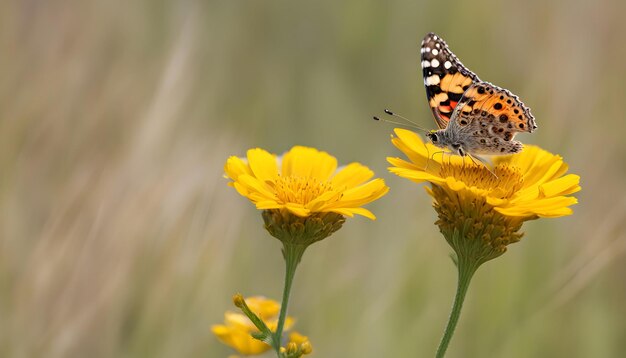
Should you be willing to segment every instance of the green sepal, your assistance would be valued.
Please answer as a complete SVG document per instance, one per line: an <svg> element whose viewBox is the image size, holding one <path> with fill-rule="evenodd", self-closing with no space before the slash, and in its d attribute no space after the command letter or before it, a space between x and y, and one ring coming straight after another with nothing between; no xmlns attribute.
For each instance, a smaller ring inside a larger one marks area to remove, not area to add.
<svg viewBox="0 0 626 358"><path fill-rule="evenodd" d="M265 332L252 332L251 335L252 337L265 343L271 346L272 346L273 342L273 338L271 332L269 334Z"/></svg>

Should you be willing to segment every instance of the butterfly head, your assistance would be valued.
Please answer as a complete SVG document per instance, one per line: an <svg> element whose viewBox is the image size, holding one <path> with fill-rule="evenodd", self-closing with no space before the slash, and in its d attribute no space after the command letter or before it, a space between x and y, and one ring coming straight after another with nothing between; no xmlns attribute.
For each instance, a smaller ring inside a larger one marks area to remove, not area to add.
<svg viewBox="0 0 626 358"><path fill-rule="evenodd" d="M437 144L439 141L439 135L437 130L430 130L426 135L426 136L433 144L437 145Z"/></svg>
<svg viewBox="0 0 626 358"><path fill-rule="evenodd" d="M441 148L449 148L452 152L461 156L465 156L467 154L463 147L463 145L453 138L444 130L432 130L425 135L431 142L434 145Z"/></svg>

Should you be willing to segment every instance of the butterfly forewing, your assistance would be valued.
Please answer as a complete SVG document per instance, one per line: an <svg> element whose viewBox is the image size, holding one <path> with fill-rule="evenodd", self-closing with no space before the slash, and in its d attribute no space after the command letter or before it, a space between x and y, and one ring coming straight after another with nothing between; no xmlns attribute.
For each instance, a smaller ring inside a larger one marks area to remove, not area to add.
<svg viewBox="0 0 626 358"><path fill-rule="evenodd" d="M430 33L425 36L421 46L421 63L428 102L436 121L438 127L442 129L446 127L456 106L460 100L464 92L474 83L480 82L480 80L474 73L467 69L449 49L445 41L433 33Z"/></svg>

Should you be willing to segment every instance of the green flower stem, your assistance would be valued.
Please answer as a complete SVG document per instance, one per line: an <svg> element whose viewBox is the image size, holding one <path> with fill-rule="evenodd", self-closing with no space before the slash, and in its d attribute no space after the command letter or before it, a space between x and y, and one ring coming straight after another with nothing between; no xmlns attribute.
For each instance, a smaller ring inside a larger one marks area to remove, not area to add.
<svg viewBox="0 0 626 358"><path fill-rule="evenodd" d="M470 258L463 257L459 257L457 262L458 274L458 282L456 294L449 319L443 336L436 353L436 358L443 358L445 354L453 335L459 319L464 300L469 287L470 282L474 274L481 263Z"/></svg>
<svg viewBox="0 0 626 358"><path fill-rule="evenodd" d="M293 278L294 278L297 267L307 246L303 245L288 243L285 242L283 246L283 254L286 265L286 269L284 287L279 318L276 330L273 336L273 347L276 351L280 358L280 351L283 329L287 314L287 310Z"/></svg>

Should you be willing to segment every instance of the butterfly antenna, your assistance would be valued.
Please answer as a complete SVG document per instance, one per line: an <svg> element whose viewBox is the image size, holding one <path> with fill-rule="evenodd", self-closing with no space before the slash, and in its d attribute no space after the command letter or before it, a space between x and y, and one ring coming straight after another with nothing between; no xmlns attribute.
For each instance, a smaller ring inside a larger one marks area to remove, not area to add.
<svg viewBox="0 0 626 358"><path fill-rule="evenodd" d="M426 133L430 132L414 122L387 109L385 109L384 112L389 115L393 117L395 117L400 119L404 122L390 120L386 119L381 119L380 117L374 116L373 119L379 121L381 121L398 125L403 126L411 127L424 132Z"/></svg>
<svg viewBox="0 0 626 358"><path fill-rule="evenodd" d="M409 127L417 129L421 129L419 128L418 128L413 125L396 121L394 121L382 118L376 116L372 116L374 120L384 122L393 124L401 126Z"/></svg>
<svg viewBox="0 0 626 358"><path fill-rule="evenodd" d="M428 145L427 147L424 143L424 146L427 152L427 157L428 157L426 165L424 169L425 172L426 170L427 172L428 168L430 161L430 155Z"/></svg>
<svg viewBox="0 0 626 358"><path fill-rule="evenodd" d="M430 132L430 131L422 127L413 121L405 117L395 113L388 109L384 109L384 112L390 116L398 118L407 122L412 126L419 130L420 130L426 133Z"/></svg>

